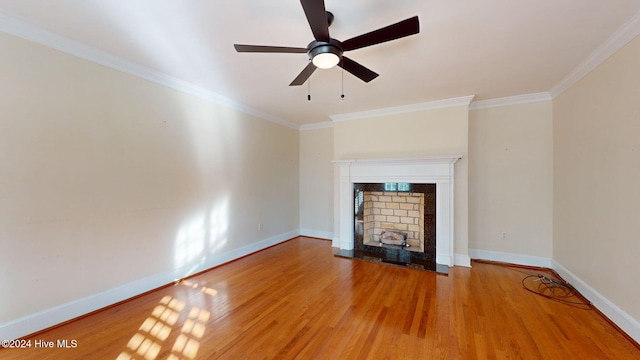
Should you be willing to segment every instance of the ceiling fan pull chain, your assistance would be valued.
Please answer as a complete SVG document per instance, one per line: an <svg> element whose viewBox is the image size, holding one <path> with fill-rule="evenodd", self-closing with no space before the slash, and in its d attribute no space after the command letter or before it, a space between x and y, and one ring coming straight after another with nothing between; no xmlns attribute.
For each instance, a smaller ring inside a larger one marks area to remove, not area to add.
<svg viewBox="0 0 640 360"><path fill-rule="evenodd" d="M311 101L311 80L309 77L308 82L308 95L307 97L308 101Z"/></svg>
<svg viewBox="0 0 640 360"><path fill-rule="evenodd" d="M341 71L342 77L341 81L342 83L341 93L340 100L343 101L344 101L345 97L344 90L344 68L342 68L342 73Z"/></svg>

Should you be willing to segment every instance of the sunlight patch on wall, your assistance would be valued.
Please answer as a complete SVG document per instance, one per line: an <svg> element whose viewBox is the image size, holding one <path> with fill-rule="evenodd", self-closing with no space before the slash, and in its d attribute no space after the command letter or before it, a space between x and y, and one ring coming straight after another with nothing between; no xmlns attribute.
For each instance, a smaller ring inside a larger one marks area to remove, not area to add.
<svg viewBox="0 0 640 360"><path fill-rule="evenodd" d="M174 265L176 270L183 270L187 268L184 272L180 274L180 278L186 277L198 271L199 267L205 263L208 257L214 254L222 248L227 242L227 233L229 225L229 197L227 196L222 199L214 206L202 214L196 216L182 225L177 234L174 245Z"/></svg>

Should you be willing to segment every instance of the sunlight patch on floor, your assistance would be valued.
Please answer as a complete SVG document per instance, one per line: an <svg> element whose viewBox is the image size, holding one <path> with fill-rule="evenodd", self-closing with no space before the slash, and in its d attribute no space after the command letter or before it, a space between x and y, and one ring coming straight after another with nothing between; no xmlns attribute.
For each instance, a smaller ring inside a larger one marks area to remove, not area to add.
<svg viewBox="0 0 640 360"><path fill-rule="evenodd" d="M206 287L206 286L195 283L189 280L184 280L179 283L185 286L191 287L193 289L200 289L199 291L207 295L214 296L218 295L218 291L212 288Z"/></svg>
<svg viewBox="0 0 640 360"><path fill-rule="evenodd" d="M128 342L125 350L120 353L116 360L155 360L161 352L179 320L181 316L187 315L173 344L168 360L187 360L196 359L200 346L200 340L205 334L207 321L212 317L210 311L193 306L188 308L185 302L170 296L164 296L152 311L150 316L145 320ZM202 287L201 292L207 294L216 294L215 289Z"/></svg>

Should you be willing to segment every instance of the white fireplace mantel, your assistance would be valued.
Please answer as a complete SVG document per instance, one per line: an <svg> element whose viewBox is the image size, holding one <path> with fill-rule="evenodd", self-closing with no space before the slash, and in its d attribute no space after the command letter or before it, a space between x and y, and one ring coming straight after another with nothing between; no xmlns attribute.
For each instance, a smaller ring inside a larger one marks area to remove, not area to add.
<svg viewBox="0 0 640 360"><path fill-rule="evenodd" d="M354 200L353 183L376 183L395 182L436 184L436 263L450 266L454 266L454 165L457 160L462 159L462 155L453 155L449 156L436 156L417 158L340 160L333 161L339 168L339 211L339 230L338 237L334 238L333 246L346 250L352 250L354 246Z"/></svg>

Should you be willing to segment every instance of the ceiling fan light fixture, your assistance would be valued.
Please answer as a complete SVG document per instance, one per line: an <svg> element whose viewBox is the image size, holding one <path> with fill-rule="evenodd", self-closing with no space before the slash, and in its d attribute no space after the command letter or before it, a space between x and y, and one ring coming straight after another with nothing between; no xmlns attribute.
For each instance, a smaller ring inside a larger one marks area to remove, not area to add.
<svg viewBox="0 0 640 360"><path fill-rule="evenodd" d="M333 53L327 52L329 53L322 53L315 56L312 61L315 66L321 69L329 69L337 65L340 61L339 56Z"/></svg>
<svg viewBox="0 0 640 360"><path fill-rule="evenodd" d="M308 48L310 48L309 55L313 64L318 68L323 69L329 69L339 64L341 59L342 54L342 50L339 46L339 42L332 39L332 42L327 43L325 42L312 42Z"/></svg>

